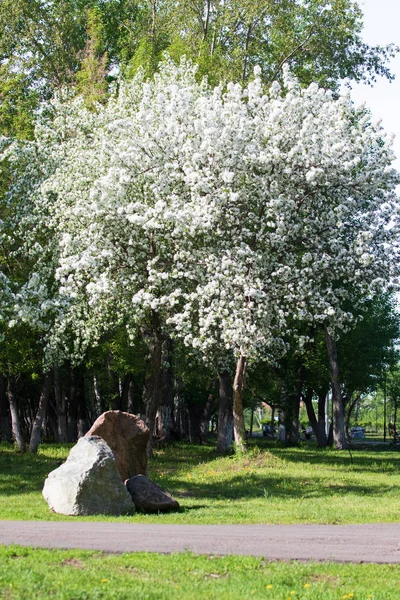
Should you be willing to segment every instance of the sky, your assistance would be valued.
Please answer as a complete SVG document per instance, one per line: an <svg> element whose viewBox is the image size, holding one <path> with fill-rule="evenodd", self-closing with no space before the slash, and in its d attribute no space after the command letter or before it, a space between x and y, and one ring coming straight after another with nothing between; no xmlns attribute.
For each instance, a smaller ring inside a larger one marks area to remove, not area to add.
<svg viewBox="0 0 400 600"><path fill-rule="evenodd" d="M390 62L390 70L396 75L396 79L391 84L385 78L379 78L373 88L362 84L352 85L351 96L357 106L364 102L371 109L374 120L381 119L385 130L389 133L394 133L396 137L394 144L394 148L397 158L395 166L400 171L400 55ZM389 43L394 43L400 47L400 0L358 0L359 4L364 13L364 23L363 40L370 45L385 45Z"/></svg>

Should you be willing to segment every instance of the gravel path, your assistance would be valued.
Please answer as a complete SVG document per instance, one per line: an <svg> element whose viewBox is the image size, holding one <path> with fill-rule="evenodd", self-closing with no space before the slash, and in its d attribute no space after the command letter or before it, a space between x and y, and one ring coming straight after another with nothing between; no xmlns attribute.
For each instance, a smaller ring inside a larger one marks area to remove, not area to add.
<svg viewBox="0 0 400 600"><path fill-rule="evenodd" d="M329 561L348 562L400 563L400 524L326 525L183 525L95 522L0 521L0 544L15 544L45 548L79 548L113 553L145 551L167 553L189 550L201 554L230 554L262 556L269 560Z"/></svg>

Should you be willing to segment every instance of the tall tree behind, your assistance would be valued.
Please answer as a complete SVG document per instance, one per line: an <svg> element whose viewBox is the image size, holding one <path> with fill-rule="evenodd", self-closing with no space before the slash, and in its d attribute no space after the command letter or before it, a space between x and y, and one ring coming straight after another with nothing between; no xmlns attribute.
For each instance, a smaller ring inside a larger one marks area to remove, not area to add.
<svg viewBox="0 0 400 600"><path fill-rule="evenodd" d="M261 65L265 80L270 82L279 77L283 64L288 63L301 82L306 85L313 81L335 90L343 79L372 82L379 76L391 77L386 62L396 51L393 45L382 47L370 47L362 41L362 12L357 2L350 0L283 0L279 2L268 0L189 0L183 3L175 4L171 14L171 44L169 50L173 56L187 55L200 64L200 73L209 75L212 82L222 79L246 80L251 75L255 64Z"/></svg>
<svg viewBox="0 0 400 600"><path fill-rule="evenodd" d="M108 59L107 54L104 50L104 30L99 9L94 8L87 11L87 39L80 69L76 74L77 88L78 93L82 94L89 108L94 106L96 103L105 101L107 91L107 83L106 76Z"/></svg>

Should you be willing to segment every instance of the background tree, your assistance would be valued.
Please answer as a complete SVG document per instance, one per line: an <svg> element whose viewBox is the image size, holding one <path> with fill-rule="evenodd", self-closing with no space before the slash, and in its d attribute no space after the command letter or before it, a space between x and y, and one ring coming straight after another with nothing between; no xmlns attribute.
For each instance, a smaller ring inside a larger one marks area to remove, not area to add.
<svg viewBox="0 0 400 600"><path fill-rule="evenodd" d="M289 63L303 85L314 79L335 90L342 78L372 80L378 75L391 76L386 66L387 60L395 51L394 47L373 48L363 45L360 33L362 15L356 3L345 0L330 3L318 1L301 2L288 0L282 3L236 1L232 2L185 2L185 12L177 3L152 1L139 4L130 0L112 0L108 2L57 0L50 2L19 0L13 3L6 1L0 5L0 21L4 26L0 35L0 123L3 133L30 140L33 136L32 116L41 100L49 97L55 89L68 88L71 96L79 88L90 111L82 114L78 127L65 112L59 114L60 119L66 118L72 130L42 129L43 154L32 152L33 146L20 147L19 160L25 152L19 176L3 154L2 160L1 249L2 271L13 293L21 288L27 292L31 267L38 259L42 276L40 284L48 285L48 295L22 302L24 327L32 326L38 347L43 347L44 328L51 328L58 311L62 314L66 306L57 305L57 286L54 281L54 268L61 254L56 235L53 244L42 243L54 234L52 214L54 196L48 191L42 210L36 217L41 223L41 234L32 241L32 248L26 253L25 232L18 238L16 227L37 190L68 156L72 158L75 151L84 149L84 161L91 156L93 119L101 119L103 114L95 103L106 100L106 82L111 73L121 71L130 77L141 66L147 75L154 72L165 48L176 58L187 53L200 63L198 78L205 72L213 83L222 78L249 79L254 64L261 65L263 82L280 77L281 66ZM82 309L91 294L84 292L72 310L70 324L58 330L58 347L65 346L67 355L74 354L88 365L89 340L80 334L86 328L97 332L94 337L100 341L106 328L113 338L125 324L120 307L106 301L104 293L98 297L98 311ZM167 321L177 308L155 311L148 296L146 317L142 315L131 329L131 339L137 339L140 330L150 353L156 346L159 366L169 363L164 352L173 328ZM207 229L197 246L188 237L182 236L188 245L180 258L173 261L175 283L167 282L171 291L176 285L176 306L183 288L189 297L201 289L209 299L215 293L203 287L201 279L182 277L182 266L186 262L194 275L193 261L188 260L190 247L201 261L207 260L206 253L196 252L215 243L215 235L207 241ZM158 302L165 288L163 277L171 265L167 258L168 252L179 245L174 238L162 257L164 271L160 277L158 260L159 244L154 245L155 232L146 231L148 254L157 262L149 267L150 280L158 277L151 290ZM221 255L226 275L222 275L221 290L236 271L226 252L233 232L222 228L215 262L208 273L219 272ZM229 178L232 165L221 162L216 168L218 181L209 182L219 193L236 192ZM260 302L252 300L243 289L237 296L234 311L251 319ZM100 173L91 162L90 167L79 175L73 186L84 195ZM221 325L216 318L206 355L209 365L212 345L221 346L214 356L226 353L221 335L214 336ZM59 379L65 379L67 389L76 378L68 366L61 366L60 376L54 375L54 390L60 390ZM200 188L198 182L186 180L187 189L199 199L199 207L204 205L208 191ZM59 412L74 405L76 393L61 394L55 391ZM147 376L147 389L151 389L150 378L154 377L155 389L163 390L165 373L153 369ZM78 378L81 390L91 394L86 365ZM230 396L229 370L219 369L226 399ZM116 255L115 269L120 269L130 251L121 246ZM291 239L293 255L302 258L304 239ZM269 321L270 332L282 329L282 320L278 313ZM179 180L175 172L175 156L171 151L167 164L175 183ZM211 115L211 127L202 143L216 145ZM239 370L237 394L245 380L246 359ZM120 145L118 169L128 155L126 146ZM303 204L308 205L308 193L312 196L315 183L310 179ZM111 178L109 182L124 195L124 184ZM156 188L155 181L144 189L149 198ZM193 313L196 319L206 307L202 301ZM201 337L210 325L210 313L204 316L207 327L201 327ZM306 284L300 295L305 294L305 306L311 293ZM207 182L209 165L203 165L202 179ZM108 218L98 214L98 227L103 227ZM121 402L120 395L111 393L110 402ZM68 179L61 182L61 195L68 188ZM108 157L113 156L106 142L102 149ZM160 315L160 327L154 327L154 315ZM32 172L38 166L36 183L32 185ZM69 211L71 195L60 212ZM158 214L155 201L150 221ZM244 429L244 421L239 414L238 428ZM253 221L246 230L254 233L256 227ZM111 238L111 246L116 245L115 229ZM161 401L161 392L152 412L157 414L156 407ZM251 190L252 183L249 179L243 189ZM160 141L154 137L151 153ZM67 151L62 157L58 153L58 146ZM232 289L232 299L238 291L236 283ZM302 200L298 215L304 216ZM98 318L102 313L104 322L100 327ZM278 356L284 346L278 341ZM120 344L115 356L124 352ZM102 256L102 267L107 264L106 256ZM322 239L326 234L323 227L319 232ZM29 194L23 182L29 180ZM23 164L28 167L22 179ZM189 180L194 174L184 171ZM162 134L167 136L172 133L163 129ZM243 246L234 250L239 256ZM355 175L360 165L353 165ZM247 301L244 309L242 291ZM111 143L119 142L116 134ZM228 214L233 206L226 204Z"/></svg>

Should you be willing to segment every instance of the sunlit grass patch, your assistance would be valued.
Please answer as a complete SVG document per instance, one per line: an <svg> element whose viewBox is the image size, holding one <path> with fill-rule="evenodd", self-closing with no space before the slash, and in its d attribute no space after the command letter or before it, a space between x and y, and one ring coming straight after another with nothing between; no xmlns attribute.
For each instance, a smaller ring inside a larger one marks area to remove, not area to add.
<svg viewBox="0 0 400 600"><path fill-rule="evenodd" d="M320 450L308 445L297 448L286 448L259 440L257 445L253 444L247 454L222 456L216 454L214 445L199 446L181 443L156 450L149 464L149 476L177 498L181 506L181 512L159 515L137 515L130 517L96 517L89 520L120 520L167 523L343 523L384 522L398 521L400 513L400 452L389 448L356 449L350 454L329 449ZM37 456L17 454L10 446L0 445L0 519L50 519L59 520L67 518L50 512L41 494L45 476L65 460L71 445L48 445L42 444Z"/></svg>
<svg viewBox="0 0 400 600"><path fill-rule="evenodd" d="M0 597L9 600L25 600L51 598L58 600L129 600L133 598L161 600L179 599L192 600L204 599L233 600L247 598L278 600L309 600L314 599L343 600L385 600L398 598L400 567L391 565L310 564L269 562L260 558L233 556L222 557L197 555L189 553L166 555L143 553L113 555L77 550L36 550L18 547L0 547Z"/></svg>

